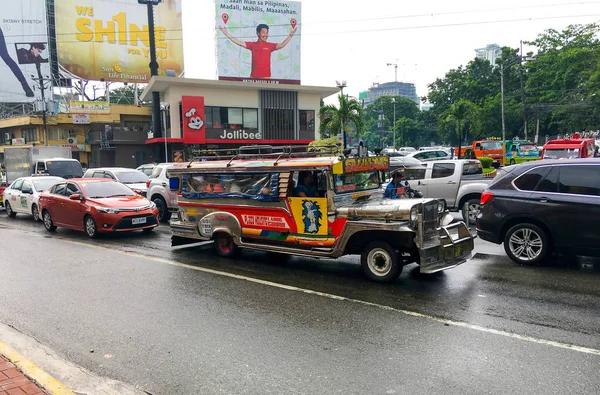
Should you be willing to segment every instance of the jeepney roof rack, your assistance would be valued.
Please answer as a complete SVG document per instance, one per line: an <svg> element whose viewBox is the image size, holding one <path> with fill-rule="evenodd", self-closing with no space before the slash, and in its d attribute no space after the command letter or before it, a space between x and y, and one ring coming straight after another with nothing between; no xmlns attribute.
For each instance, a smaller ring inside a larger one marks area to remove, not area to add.
<svg viewBox="0 0 600 395"><path fill-rule="evenodd" d="M206 149L198 151L188 165L188 169L195 162L229 160L227 167L230 167L234 160L255 159L275 159L275 166L281 159L322 156L342 156L340 149L340 145L311 145L293 146L289 145L283 146L255 145L245 146L233 149Z"/></svg>

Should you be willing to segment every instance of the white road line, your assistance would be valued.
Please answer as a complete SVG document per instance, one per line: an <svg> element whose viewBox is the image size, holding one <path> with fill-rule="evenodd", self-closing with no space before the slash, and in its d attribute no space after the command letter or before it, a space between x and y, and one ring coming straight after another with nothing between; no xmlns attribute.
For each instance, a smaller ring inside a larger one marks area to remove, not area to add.
<svg viewBox="0 0 600 395"><path fill-rule="evenodd" d="M58 240L75 245L97 249L121 254L136 258L144 259L179 267L186 268L202 272L246 281L286 290L324 297L335 300L344 301L377 308L402 314L408 316L426 319L452 326L460 327L524 341L583 353L596 355L600 356L600 349L596 349L543 339L533 337L494 329L459 321L455 321L407 310L399 309L393 307L346 297L331 294L254 278L216 270L194 266L162 258L146 256L138 253L112 249L107 247L99 246L86 243L56 238Z"/></svg>

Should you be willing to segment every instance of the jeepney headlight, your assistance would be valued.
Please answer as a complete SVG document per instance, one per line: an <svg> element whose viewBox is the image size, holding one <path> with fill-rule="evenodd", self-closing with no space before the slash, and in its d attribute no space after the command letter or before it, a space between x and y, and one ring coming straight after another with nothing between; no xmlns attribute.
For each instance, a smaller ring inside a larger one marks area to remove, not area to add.
<svg viewBox="0 0 600 395"><path fill-rule="evenodd" d="M417 206L413 206L411 209L410 216L410 220L413 225L416 225L418 220L418 208Z"/></svg>
<svg viewBox="0 0 600 395"><path fill-rule="evenodd" d="M438 213L443 213L446 209L446 204L445 200L439 200L438 203Z"/></svg>

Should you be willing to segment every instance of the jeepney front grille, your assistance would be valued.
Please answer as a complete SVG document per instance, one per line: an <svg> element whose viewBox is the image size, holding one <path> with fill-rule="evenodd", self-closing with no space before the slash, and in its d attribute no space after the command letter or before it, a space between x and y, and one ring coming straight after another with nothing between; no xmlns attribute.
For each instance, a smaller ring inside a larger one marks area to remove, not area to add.
<svg viewBox="0 0 600 395"><path fill-rule="evenodd" d="M439 218L438 211L438 202L434 200L423 204L423 211L422 215L423 221L423 233L425 238L437 237L438 219Z"/></svg>

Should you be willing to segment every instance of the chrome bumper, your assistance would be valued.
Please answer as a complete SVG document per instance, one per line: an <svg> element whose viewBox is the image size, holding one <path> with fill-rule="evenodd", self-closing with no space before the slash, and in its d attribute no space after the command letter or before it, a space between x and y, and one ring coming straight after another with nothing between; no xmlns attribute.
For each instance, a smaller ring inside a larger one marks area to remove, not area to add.
<svg viewBox="0 0 600 395"><path fill-rule="evenodd" d="M419 249L420 265L420 273L433 273L455 267L465 262L472 257L472 252L474 249L474 240L476 236L472 235L464 222L459 222L445 226L436 229L437 234L425 236L423 228L423 221L421 216L419 216L417 243Z"/></svg>

